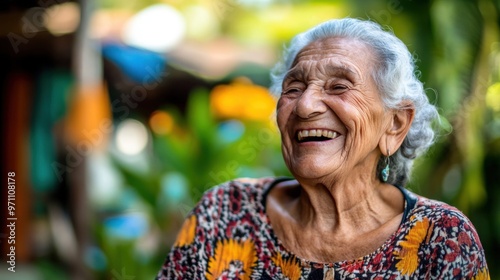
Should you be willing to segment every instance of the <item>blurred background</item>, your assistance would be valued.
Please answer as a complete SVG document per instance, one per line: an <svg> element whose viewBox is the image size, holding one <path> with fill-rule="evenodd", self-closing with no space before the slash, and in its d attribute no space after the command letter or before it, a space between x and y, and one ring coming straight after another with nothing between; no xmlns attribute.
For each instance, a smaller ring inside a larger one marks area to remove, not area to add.
<svg viewBox="0 0 500 280"><path fill-rule="evenodd" d="M153 279L170 247L185 216L206 189L233 177L289 176L280 154L280 140L274 122L275 99L268 94L269 71L292 36L328 19L348 16L374 20L391 30L406 43L415 57L429 97L441 109L440 139L426 156L418 160L409 188L422 195L450 203L464 212L476 227L486 252L492 279L500 279L499 259L500 241L500 197L500 0L376 0L372 1L230 0L100 0L78 1L52 0L9 0L0 2L0 78L2 126L2 176L15 178L15 213L8 211L8 187L2 187L1 221L16 216L15 241L15 273L8 271L12 230L1 227L1 279Z"/></svg>

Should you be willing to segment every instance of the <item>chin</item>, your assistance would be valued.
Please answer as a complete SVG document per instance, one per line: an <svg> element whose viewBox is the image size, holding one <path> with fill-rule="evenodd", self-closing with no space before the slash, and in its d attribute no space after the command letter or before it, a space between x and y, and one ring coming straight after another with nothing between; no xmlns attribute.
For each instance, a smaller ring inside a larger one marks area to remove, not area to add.
<svg viewBox="0 0 500 280"><path fill-rule="evenodd" d="M287 165L289 169L295 178L312 179L317 179L324 178L328 176L334 176L339 173L339 166L334 166L317 161L311 162L298 161Z"/></svg>

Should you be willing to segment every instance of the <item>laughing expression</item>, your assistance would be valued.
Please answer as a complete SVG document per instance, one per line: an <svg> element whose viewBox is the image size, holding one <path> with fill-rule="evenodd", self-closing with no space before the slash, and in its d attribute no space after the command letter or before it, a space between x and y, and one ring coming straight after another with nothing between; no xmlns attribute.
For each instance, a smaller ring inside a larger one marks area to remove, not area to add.
<svg viewBox="0 0 500 280"><path fill-rule="evenodd" d="M282 83L282 91L277 108L277 122L281 133L283 156L290 171L298 178L320 178L332 176L337 179L353 172L369 172L375 176L375 166L380 154L378 147L381 137L387 128L388 118L372 74L375 69L376 58L371 48L359 40L344 38L327 38L313 42L300 51Z"/></svg>

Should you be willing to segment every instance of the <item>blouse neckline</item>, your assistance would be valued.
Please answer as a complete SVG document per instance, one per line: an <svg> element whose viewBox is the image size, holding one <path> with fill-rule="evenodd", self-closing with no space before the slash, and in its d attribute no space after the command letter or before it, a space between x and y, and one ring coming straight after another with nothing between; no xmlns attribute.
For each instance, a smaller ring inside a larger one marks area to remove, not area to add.
<svg viewBox="0 0 500 280"><path fill-rule="evenodd" d="M293 178L287 177L279 177L263 186L263 192L262 199L260 202L263 210L265 221L265 227L273 241L277 246L278 253L285 253L296 258L302 265L306 265L311 267L315 266L332 267L337 267L362 261L373 258L377 254L381 253L390 248L397 238L398 234L404 229L404 223L408 221L410 213L417 203L417 198L410 193L409 191L402 187L396 186L403 194L405 203L404 204L404 210L401 222L397 230L391 234L383 244L374 251L364 256L362 256L356 259L345 260L337 262L324 262L312 261L301 257L285 247L274 231L269 217L266 210L266 204L267 196L272 188L278 184L285 181L294 180Z"/></svg>

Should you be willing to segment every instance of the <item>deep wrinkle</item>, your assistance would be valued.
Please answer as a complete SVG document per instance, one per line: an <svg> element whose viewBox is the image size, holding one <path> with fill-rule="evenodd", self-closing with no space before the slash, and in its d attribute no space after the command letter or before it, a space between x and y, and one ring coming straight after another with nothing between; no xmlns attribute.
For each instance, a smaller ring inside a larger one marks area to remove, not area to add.
<svg viewBox="0 0 500 280"><path fill-rule="evenodd" d="M379 147L391 125L391 112L385 109L376 84L371 74L375 64L374 52L366 45L358 40L342 38L329 38L311 44L298 54L294 65L286 75L277 108L277 119L282 138L282 149L286 164L296 179L299 196L286 198L271 208L271 222L289 249L307 258L314 256L314 252L323 252L325 259L341 259L345 257L356 257L363 252L369 252L382 244L398 227L403 210L403 197L395 187L380 182L376 175L376 164L382 153ZM336 138L298 142L297 131L313 129L330 130L340 133ZM358 248L347 247L340 249L346 243L352 242L356 238L366 239L368 244L360 244ZM271 203L274 195L287 196L288 191L281 195L279 191L269 193ZM335 250L322 248L322 242L330 242ZM272 216L273 209L281 215ZM317 244L309 248L304 244ZM396 200L389 202L389 197Z"/></svg>
<svg viewBox="0 0 500 280"><path fill-rule="evenodd" d="M317 95L324 92L325 84L331 81L330 77L323 78L322 72L331 72L331 71L321 71L321 69L344 69L341 72L352 74L357 72L344 67L337 67L337 65L352 65L352 63L342 61L334 58L328 57L319 61L314 60L311 58L321 58L308 51L304 51L310 55L306 56L299 53L298 58L304 58L304 62L299 59L294 69L290 72L288 77L293 77L296 79L303 79L306 77L311 80L310 75L314 70L318 70L320 77L311 81L306 81L309 83L305 89L306 84L302 82L294 82L290 87L294 87L293 91L285 97L292 99L295 98L300 99L303 94L307 91L318 91ZM337 114L337 111L332 110L332 114L340 121L337 123L344 123L344 130L334 129L349 137L352 131L357 131L362 133L363 126L358 125L353 119L341 119L343 115L351 115L361 108L366 112L370 112L369 104L380 100L370 100L370 96L363 94L362 89L358 89L364 84L366 79L358 74L348 81L346 89L340 89L343 91L349 91L349 94L340 94L338 99L330 100L331 103L339 103L339 107L344 111L344 114ZM347 147L343 150L341 155L344 159L348 157L347 153L351 147ZM372 119L371 117L358 114L357 118ZM352 146L352 140L351 142L348 137L347 142ZM352 69L361 69L354 65ZM367 120L363 120L364 123L371 123ZM285 83L285 88L284 93L288 90ZM308 116L298 116L298 118L304 118ZM319 101L316 105L323 106ZM355 79L359 80L356 82L351 82ZM324 68L320 65L328 65ZM358 105L354 109L353 104ZM287 78L288 82L293 79ZM277 109L280 110L280 104ZM299 68L300 65L305 67ZM332 71L337 73L340 71ZM296 84L300 83L300 87ZM379 94L371 94L376 96ZM327 79L327 82L322 81Z"/></svg>
<svg viewBox="0 0 500 280"><path fill-rule="evenodd" d="M330 77L326 79L326 83L331 79L335 79L346 80L350 83L354 85L353 81L360 79L359 75L354 71L343 65L336 65L331 62L326 61L326 66L323 66L323 64L313 66L318 66L318 70L326 77ZM282 87L285 88L291 83L296 82L300 82L306 84L311 79L308 75L309 71L304 71L295 67L288 71L283 81Z"/></svg>

